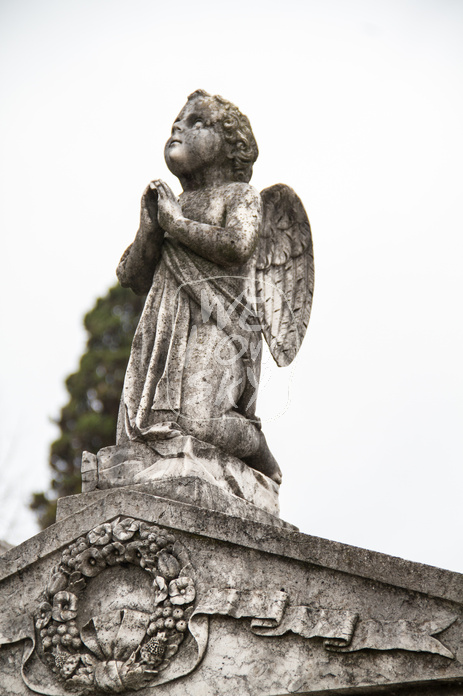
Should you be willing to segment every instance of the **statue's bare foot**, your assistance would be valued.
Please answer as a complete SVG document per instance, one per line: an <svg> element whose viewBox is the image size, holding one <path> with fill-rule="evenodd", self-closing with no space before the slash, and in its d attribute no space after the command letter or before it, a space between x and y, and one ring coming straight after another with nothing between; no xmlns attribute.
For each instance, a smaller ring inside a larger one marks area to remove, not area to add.
<svg viewBox="0 0 463 696"><path fill-rule="evenodd" d="M243 461L249 466L259 471L276 482L277 484L281 484L282 480L282 472L276 460L270 450L266 441L265 437L261 431L261 442L258 451L254 454L244 458Z"/></svg>

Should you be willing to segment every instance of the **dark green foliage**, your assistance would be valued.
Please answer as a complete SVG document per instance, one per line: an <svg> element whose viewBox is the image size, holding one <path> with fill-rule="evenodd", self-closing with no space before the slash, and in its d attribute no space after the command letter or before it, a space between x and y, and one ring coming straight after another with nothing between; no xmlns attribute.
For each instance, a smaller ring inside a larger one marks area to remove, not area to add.
<svg viewBox="0 0 463 696"><path fill-rule="evenodd" d="M101 448L115 443L117 417L120 397L132 340L145 299L137 296L129 290L117 285L110 289L105 297L98 299L94 308L85 316L84 323L88 333L87 349L80 361L79 370L67 378L66 385L70 398L62 410L58 424L61 431L60 437L51 445L50 462L52 477L49 491L34 494L31 507L36 513L41 527L45 528L55 521L56 499L81 492L80 464L82 451L96 452Z"/></svg>

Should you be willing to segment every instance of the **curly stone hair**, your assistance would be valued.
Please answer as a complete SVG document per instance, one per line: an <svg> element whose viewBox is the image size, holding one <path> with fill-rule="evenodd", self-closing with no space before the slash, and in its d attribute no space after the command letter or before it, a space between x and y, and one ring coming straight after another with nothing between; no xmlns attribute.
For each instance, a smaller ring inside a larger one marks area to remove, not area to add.
<svg viewBox="0 0 463 696"><path fill-rule="evenodd" d="M252 176L253 165L258 156L258 149L249 120L234 104L217 95L211 95L203 90L197 90L188 96L188 102L198 99L202 99L212 102L219 112L218 122L221 127L228 152L227 156L232 162L234 176L236 181L249 182Z"/></svg>

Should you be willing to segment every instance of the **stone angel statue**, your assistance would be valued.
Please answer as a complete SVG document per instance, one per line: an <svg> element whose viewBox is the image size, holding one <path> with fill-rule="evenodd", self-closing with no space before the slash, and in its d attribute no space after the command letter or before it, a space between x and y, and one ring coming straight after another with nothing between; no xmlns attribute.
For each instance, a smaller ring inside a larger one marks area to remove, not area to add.
<svg viewBox="0 0 463 696"><path fill-rule="evenodd" d="M180 181L184 192L177 198L165 181L153 180L142 196L140 226L135 239L122 257L117 272L120 284L148 297L134 337L123 390L118 425L118 444L131 441L149 444L185 433L212 445L280 483L281 471L270 450L255 413L263 335L278 366L289 365L299 350L309 319L313 294L314 270L310 224L302 203L293 190L281 183L259 192L249 185L258 150L248 118L226 99L198 90L191 95L172 126L172 133L165 146L165 158L168 168Z"/></svg>

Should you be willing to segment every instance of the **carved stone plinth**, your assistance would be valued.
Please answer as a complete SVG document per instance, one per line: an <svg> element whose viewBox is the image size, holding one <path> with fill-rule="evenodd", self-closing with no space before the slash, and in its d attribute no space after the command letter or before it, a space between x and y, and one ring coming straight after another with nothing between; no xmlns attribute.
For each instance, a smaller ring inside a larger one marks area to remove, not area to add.
<svg viewBox="0 0 463 696"><path fill-rule="evenodd" d="M292 694L418 694L422 695L461 694L463 679L463 579L461 575L301 534L291 529L246 519L125 487L86 494L60 504L60 522L1 556L0 695L44 693L49 695L122 693L143 696L277 696Z"/></svg>
<svg viewBox="0 0 463 696"><path fill-rule="evenodd" d="M82 492L105 491L113 488L124 487L151 493L156 495L226 512L241 517L247 517L272 524L282 524L278 517L279 509L279 484L236 458L225 454L213 446L190 436L178 436L171 439L161 440L149 446L140 442L130 442L101 449L96 455L84 451L82 459Z"/></svg>

